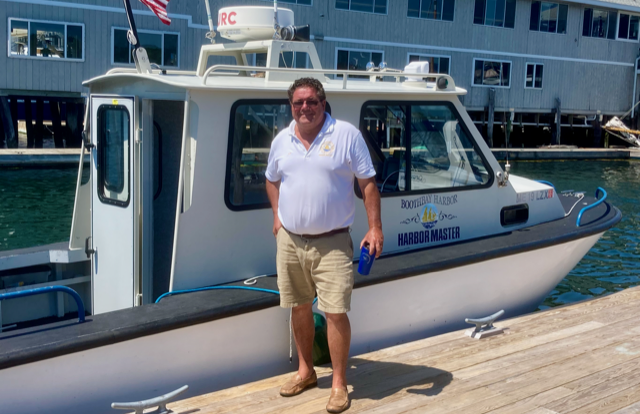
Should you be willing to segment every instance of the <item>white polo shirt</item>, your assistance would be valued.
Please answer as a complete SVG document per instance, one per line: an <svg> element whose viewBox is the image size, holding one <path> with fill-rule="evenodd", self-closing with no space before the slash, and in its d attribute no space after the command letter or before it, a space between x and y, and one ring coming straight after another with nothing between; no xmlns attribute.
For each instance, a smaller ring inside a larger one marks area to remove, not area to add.
<svg viewBox="0 0 640 414"><path fill-rule="evenodd" d="M333 119L329 114L325 113L326 118L322 129L307 151L295 134L295 121L277 135L272 143L265 177L272 182L281 181L279 195L278 216L285 229L297 234L321 234L335 229L347 227L353 224L355 211L354 176L361 179L376 176L367 146L359 130L349 123Z"/></svg>

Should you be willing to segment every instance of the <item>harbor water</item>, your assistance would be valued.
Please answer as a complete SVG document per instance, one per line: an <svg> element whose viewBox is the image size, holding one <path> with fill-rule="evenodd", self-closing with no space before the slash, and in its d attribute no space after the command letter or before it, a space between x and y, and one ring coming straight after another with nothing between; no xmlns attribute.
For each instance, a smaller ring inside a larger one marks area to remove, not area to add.
<svg viewBox="0 0 640 414"><path fill-rule="evenodd" d="M608 231L561 283L555 288L540 306L541 309L569 303L618 291L633 286L640 285L640 161L567 161L531 162L512 162L512 174L552 182L558 191L567 190L584 191L591 196L599 186L608 191L608 200L622 211L622 221L615 227ZM36 246L69 240L77 173L77 169L0 169L0 251Z"/></svg>

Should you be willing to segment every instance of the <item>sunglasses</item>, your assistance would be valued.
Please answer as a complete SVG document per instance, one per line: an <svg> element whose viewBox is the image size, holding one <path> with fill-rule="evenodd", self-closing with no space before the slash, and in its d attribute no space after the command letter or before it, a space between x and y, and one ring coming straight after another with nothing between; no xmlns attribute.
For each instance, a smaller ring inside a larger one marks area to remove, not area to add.
<svg viewBox="0 0 640 414"><path fill-rule="evenodd" d="M311 108L315 108L319 105L321 101L317 100L308 100L304 101L299 101L291 102L292 106L297 110L301 109L306 102L307 107Z"/></svg>

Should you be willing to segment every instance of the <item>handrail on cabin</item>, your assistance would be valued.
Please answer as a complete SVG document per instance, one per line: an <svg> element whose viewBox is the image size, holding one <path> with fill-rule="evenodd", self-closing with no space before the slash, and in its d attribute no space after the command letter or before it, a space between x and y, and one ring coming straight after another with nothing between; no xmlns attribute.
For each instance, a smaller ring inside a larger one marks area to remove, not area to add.
<svg viewBox="0 0 640 414"><path fill-rule="evenodd" d="M49 286L6 293L0 294L0 301L4 300L29 296L40 294L55 292L62 292L70 294L75 299L78 310L78 322L81 323L85 321L85 308L82 299L76 291L68 287L64 286L55 285L53 286Z"/></svg>
<svg viewBox="0 0 640 414"><path fill-rule="evenodd" d="M583 213L590 209L594 208L599 205L605 201L607 197L607 193L603 188L599 187L598 187L595 193L595 197L597 200L596 202L581 209L578 215L576 223L577 227L580 227L580 224ZM599 199L598 200L598 195L601 191L603 195L603 197Z"/></svg>
<svg viewBox="0 0 640 414"><path fill-rule="evenodd" d="M365 71L343 70L319 69L295 68L274 68L254 66L222 65L215 65L208 68L203 75L201 84L206 85L207 79L211 73L220 70L246 71L267 72L287 72L294 73L343 75L343 89L346 89L348 75L353 75L373 77L381 77L386 76L395 77L398 82L401 77L416 78L436 78L436 83L439 78L447 78L447 86L451 86L455 91L455 84L453 80L449 75L445 74L427 73L409 73L395 70L381 71Z"/></svg>

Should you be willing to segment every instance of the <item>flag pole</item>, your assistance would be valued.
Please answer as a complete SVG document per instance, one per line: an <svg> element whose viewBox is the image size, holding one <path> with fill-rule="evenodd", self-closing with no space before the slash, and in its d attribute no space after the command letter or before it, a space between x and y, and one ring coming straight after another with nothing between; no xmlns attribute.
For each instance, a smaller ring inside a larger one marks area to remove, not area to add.
<svg viewBox="0 0 640 414"><path fill-rule="evenodd" d="M131 7L129 0L123 0L125 9L127 16L130 28L127 36L128 40L135 50L139 47L139 40L136 26Z"/></svg>
<svg viewBox="0 0 640 414"><path fill-rule="evenodd" d="M138 73L152 73L150 64L146 50L140 46L138 34L134 18L129 0L123 0L130 28L127 34L127 39L133 48L132 53L136 68Z"/></svg>

